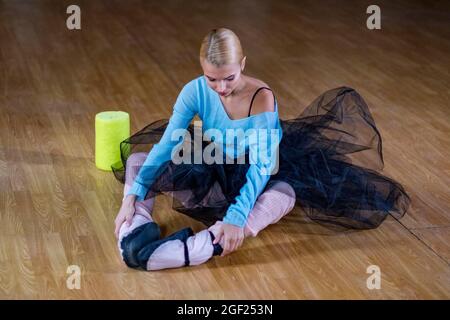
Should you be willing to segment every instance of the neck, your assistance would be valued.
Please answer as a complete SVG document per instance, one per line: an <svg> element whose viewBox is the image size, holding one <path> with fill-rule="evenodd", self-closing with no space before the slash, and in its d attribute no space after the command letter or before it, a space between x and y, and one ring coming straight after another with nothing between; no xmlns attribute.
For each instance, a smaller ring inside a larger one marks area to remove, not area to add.
<svg viewBox="0 0 450 320"><path fill-rule="evenodd" d="M234 90L233 90L229 96L230 97L236 96L240 94L245 88L246 87L246 83L245 76L241 74L240 80L238 84ZM225 98L227 98L226 96Z"/></svg>

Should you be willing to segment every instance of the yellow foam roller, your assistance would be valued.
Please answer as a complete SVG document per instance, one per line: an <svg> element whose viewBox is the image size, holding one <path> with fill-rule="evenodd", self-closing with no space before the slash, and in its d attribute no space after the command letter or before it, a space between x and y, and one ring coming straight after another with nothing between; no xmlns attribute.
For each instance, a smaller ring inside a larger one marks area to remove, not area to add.
<svg viewBox="0 0 450 320"><path fill-rule="evenodd" d="M128 113L121 111L106 111L96 114L95 121L95 163L97 168L107 171L111 171L111 165L120 161L120 142L129 137L130 135L130 121Z"/></svg>

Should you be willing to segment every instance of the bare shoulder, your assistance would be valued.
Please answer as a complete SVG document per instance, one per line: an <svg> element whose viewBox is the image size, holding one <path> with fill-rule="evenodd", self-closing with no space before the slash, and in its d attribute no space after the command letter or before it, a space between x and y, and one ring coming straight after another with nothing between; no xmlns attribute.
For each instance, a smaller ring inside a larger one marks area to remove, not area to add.
<svg viewBox="0 0 450 320"><path fill-rule="evenodd" d="M257 114L263 112L271 112L275 111L274 99L274 95L272 91L264 89L259 90L254 98L251 111L251 114ZM258 79L253 78L254 88L253 92L255 92L262 87L271 89L266 83Z"/></svg>

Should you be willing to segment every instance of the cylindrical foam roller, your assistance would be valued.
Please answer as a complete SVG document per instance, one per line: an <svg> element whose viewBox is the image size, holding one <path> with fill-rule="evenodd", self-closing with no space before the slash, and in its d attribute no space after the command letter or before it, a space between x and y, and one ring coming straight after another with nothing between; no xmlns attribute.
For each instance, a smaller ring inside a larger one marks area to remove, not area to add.
<svg viewBox="0 0 450 320"><path fill-rule="evenodd" d="M129 137L130 135L130 121L128 113L121 111L107 111L96 114L95 121L95 163L97 168L108 171L111 171L111 165L120 161L120 142Z"/></svg>

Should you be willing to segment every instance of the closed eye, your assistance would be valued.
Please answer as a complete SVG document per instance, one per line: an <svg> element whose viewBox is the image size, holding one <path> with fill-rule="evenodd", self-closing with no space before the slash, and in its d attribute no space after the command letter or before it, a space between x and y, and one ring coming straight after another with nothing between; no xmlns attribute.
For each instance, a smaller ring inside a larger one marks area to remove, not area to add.
<svg viewBox="0 0 450 320"><path fill-rule="evenodd" d="M236 78L234 77L236 76L232 75L227 78L224 80L231 81L232 81ZM208 76L207 75L208 80L212 82L216 81L216 79L212 78Z"/></svg>

